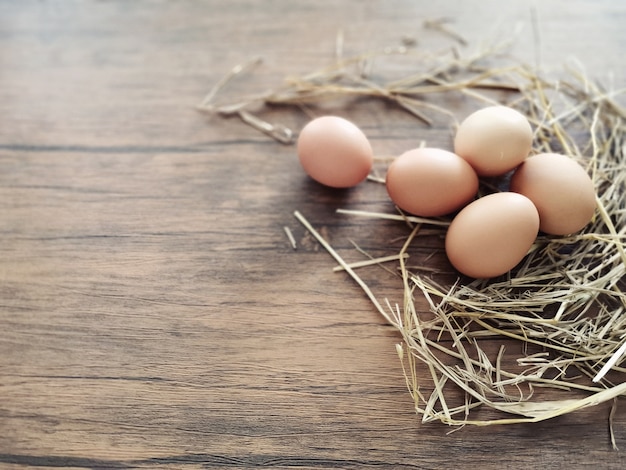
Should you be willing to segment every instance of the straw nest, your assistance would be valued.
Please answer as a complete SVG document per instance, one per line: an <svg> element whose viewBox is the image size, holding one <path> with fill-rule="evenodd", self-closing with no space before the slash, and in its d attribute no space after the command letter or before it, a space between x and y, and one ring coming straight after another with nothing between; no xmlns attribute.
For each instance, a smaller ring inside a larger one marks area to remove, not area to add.
<svg viewBox="0 0 626 470"><path fill-rule="evenodd" d="M447 221L422 219L399 213L382 214L344 210L341 216L395 219L407 225L407 238L400 252L362 264L397 262L400 300L379 299L357 273L357 265L349 266L298 211L295 215L363 289L386 320L398 330L403 340L396 346L409 391L424 422L439 421L452 425L490 425L540 421L615 399L626 392L625 367L621 366L626 348L626 296L622 290L626 271L626 114L613 93L587 78L580 68L568 67L564 77L549 79L531 67L504 58L502 46L464 55L457 46L464 40L443 28L443 23L427 23L450 35L455 45L433 53L423 52L407 39L402 45L347 58L341 57L341 36L338 41L338 58L329 67L302 77L292 78L276 90L229 104L216 105L217 92L233 77L245 71L258 60L237 67L200 102L199 109L223 115L233 115L284 143L294 141L291 129L262 120L262 106L273 104L291 105L302 108L320 101L341 97L363 96L396 104L426 124L444 116L454 128L457 117L431 97L459 93L484 104L507 104L525 113L535 130L534 152L560 152L573 157L587 169L596 187L597 209L594 220L579 233L564 237L540 235L524 260L506 276L489 280L462 279L443 285L427 272L409 267L408 257L424 226L445 233ZM381 71L372 75L372 65L390 57L404 59L408 73L399 79L385 80ZM493 345L520 342L521 346L512 360L506 358L505 348ZM540 386L557 390L547 394L536 393ZM425 301L430 311L416 308ZM494 191L498 188L483 186L482 192ZM485 407L495 412L481 415Z"/></svg>

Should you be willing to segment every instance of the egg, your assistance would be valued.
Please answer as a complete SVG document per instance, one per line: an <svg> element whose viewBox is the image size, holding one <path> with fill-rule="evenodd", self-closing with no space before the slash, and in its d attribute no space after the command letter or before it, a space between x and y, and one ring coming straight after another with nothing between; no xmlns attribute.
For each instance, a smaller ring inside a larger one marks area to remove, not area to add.
<svg viewBox="0 0 626 470"><path fill-rule="evenodd" d="M505 106L491 106L479 110L469 115L459 126L454 141L454 151L471 165L480 176L500 176L516 168L530 153L533 139L533 133L530 124L525 116L516 110Z"/></svg>
<svg viewBox="0 0 626 470"><path fill-rule="evenodd" d="M568 156L554 153L543 153L527 158L523 163L512 175L510 183L510 190L522 194L530 199L536 205L540 219L540 230L548 234L557 235L566 235L579 231L592 220L596 207L596 196L593 182L582 166Z"/></svg>
<svg viewBox="0 0 626 470"><path fill-rule="evenodd" d="M412 214L425 217L441 216L455 211L472 200L476 195L479 183L477 175L467 162L452 152L436 148L417 148L406 152L395 159L389 166L386 176L386 187L391 200L401 209Z"/></svg>
<svg viewBox="0 0 626 470"><path fill-rule="evenodd" d="M346 188L355 186L364 180L371 170L373 163L373 153L372 148L365 134L353 123L343 118L336 116L323 116L310 121L300 132L297 143L297 151L300 163L307 174L316 181L324 185L337 188Z"/></svg>
<svg viewBox="0 0 626 470"><path fill-rule="evenodd" d="M453 219L447 231L445 241L445 251L450 262L461 273L474 278L490 278L504 274L516 266L526 255L536 239L539 228L539 214L531 200L520 194L512 192L500 192L481 197L463 208Z"/></svg>

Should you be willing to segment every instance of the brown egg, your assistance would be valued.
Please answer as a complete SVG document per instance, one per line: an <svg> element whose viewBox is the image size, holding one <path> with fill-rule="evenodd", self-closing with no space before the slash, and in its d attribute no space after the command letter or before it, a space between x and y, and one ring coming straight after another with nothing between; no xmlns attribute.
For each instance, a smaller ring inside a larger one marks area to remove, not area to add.
<svg viewBox="0 0 626 470"><path fill-rule="evenodd" d="M386 185L388 193L393 202L401 209L412 214L426 217L441 216L457 210L474 198L478 189L478 177L470 165L456 154L438 148L418 148L406 152L394 160L389 166L386 177Z"/></svg>
<svg viewBox="0 0 626 470"><path fill-rule="evenodd" d="M522 194L532 200L537 208L540 219L540 230L548 234L559 235L566 235L579 231L592 220L596 207L596 197L593 182L585 170L574 160L564 155L552 153L544 153L527 158L521 166L514 173L510 182L510 190Z"/></svg>
<svg viewBox="0 0 626 470"><path fill-rule="evenodd" d="M524 115L510 107L502 106L490 106L477 111L469 115L460 125L457 131L454 142L454 152L469 162L479 176L497 176L502 175L515 168L528 156L532 146L533 134L530 124Z"/></svg>
<svg viewBox="0 0 626 470"><path fill-rule="evenodd" d="M539 215L533 203L526 197L511 191L492 194L479 198L461 210L452 221L446 234L445 249L449 260L456 269L465 275L476 278L490 278L504 274L516 266L528 252L537 237L539 226Z"/></svg>
<svg viewBox="0 0 626 470"><path fill-rule="evenodd" d="M301 130L297 144L297 151L301 165L309 176L320 183L330 187L343 188L352 187L363 181L370 172L373 162L373 154L371 146L367 138L359 128L348 120L335 116L322 116L311 121Z"/></svg>

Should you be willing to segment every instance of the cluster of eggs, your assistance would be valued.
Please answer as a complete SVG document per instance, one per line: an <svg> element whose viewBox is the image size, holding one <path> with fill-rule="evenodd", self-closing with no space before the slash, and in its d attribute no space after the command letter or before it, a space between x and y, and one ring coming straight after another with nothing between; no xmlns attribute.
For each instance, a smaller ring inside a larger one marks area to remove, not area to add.
<svg viewBox="0 0 626 470"><path fill-rule="evenodd" d="M407 151L393 160L388 167L385 182L389 197L398 208L413 215L427 217L453 216L445 236L445 251L450 262L461 273L476 278L490 278L504 274L517 265L530 250L540 231L552 235L566 235L579 231L591 221L597 206L593 182L583 167L570 157L555 153L542 153L531 156L533 137L531 125L523 114L507 106L490 106L472 113L459 126L454 139L454 152L438 148L418 148ZM298 157L306 173L321 184L337 188L353 187L366 179L373 165L373 151L368 139L356 125L338 116L323 116L310 121L301 131L297 145ZM478 197L479 179L486 177L499 177L509 175L507 190Z"/></svg>

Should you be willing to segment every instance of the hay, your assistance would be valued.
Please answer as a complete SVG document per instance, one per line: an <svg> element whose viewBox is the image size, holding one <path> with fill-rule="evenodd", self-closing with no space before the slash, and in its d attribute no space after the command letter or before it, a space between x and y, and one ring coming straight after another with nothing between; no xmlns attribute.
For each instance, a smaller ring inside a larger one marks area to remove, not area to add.
<svg viewBox="0 0 626 470"><path fill-rule="evenodd" d="M458 123L454 114L424 97L455 92L475 100L478 105L501 103L503 91L509 105L525 113L535 130L534 152L561 152L573 157L589 171L596 189L598 210L593 221L579 233L564 237L540 235L524 260L507 275L489 280L459 279L442 286L433 270L408 267L411 251L423 225L444 235L449 219L430 220L398 213L391 214L341 209L341 217L368 217L380 223L402 223L410 227L402 251L354 265L348 265L299 212L295 215L339 263L337 270L346 271L358 283L381 315L399 331L402 340L397 346L408 389L424 422L439 421L452 425L483 425L537 422L613 400L626 393L624 354L626 350L626 296L622 290L626 271L626 111L616 100L617 92L609 92L587 78L578 68L568 67L565 79L548 79L524 64L514 63L494 68L492 63L502 61L502 45L464 57L456 46L463 40L436 22L425 25L450 35L455 45L433 54L416 50L413 42L343 59L343 36L338 43L338 59L327 68L302 77L290 78L283 87L229 104L216 104L216 96L227 81L259 61L238 67L198 105L202 111L239 118L282 143L293 142L294 131L266 121L249 109L278 104L305 109L316 102L341 97L365 96L395 104L427 125L444 116L452 129ZM402 300L397 303L378 299L355 269L381 262L397 262ZM390 56L405 58L413 69L403 77L387 80L371 78L372 64ZM504 344L521 344L512 362L505 351ZM506 417L479 417L482 409L506 413ZM537 389L553 388L547 400L537 396ZM417 310L417 297L428 305L429 312ZM495 186L482 185L481 194L499 190ZM384 178L372 176L370 185L384 182ZM489 352L502 343L495 357Z"/></svg>

